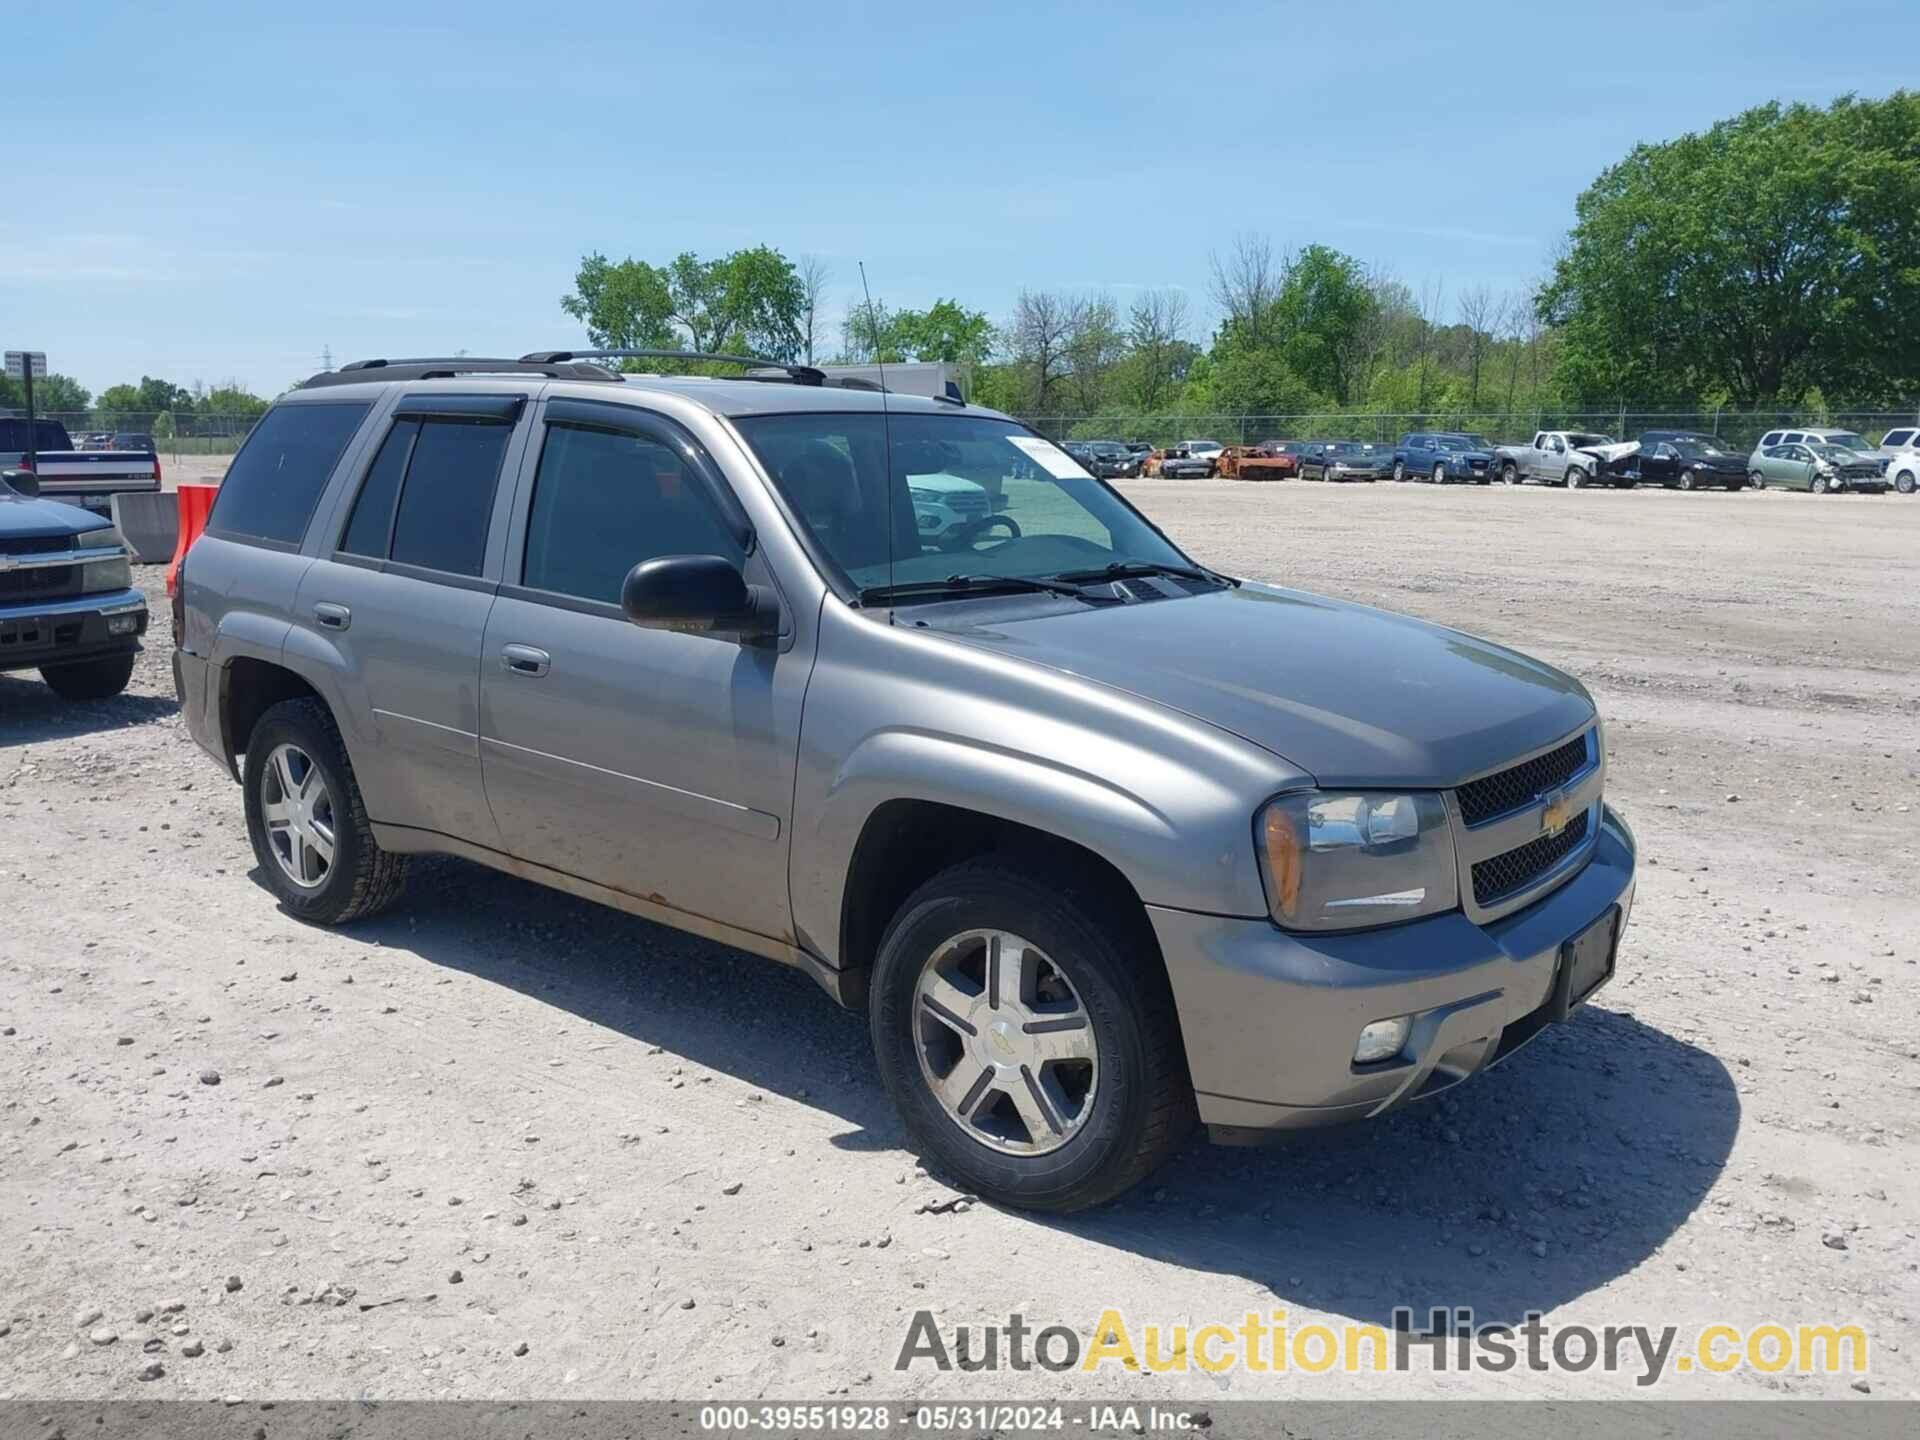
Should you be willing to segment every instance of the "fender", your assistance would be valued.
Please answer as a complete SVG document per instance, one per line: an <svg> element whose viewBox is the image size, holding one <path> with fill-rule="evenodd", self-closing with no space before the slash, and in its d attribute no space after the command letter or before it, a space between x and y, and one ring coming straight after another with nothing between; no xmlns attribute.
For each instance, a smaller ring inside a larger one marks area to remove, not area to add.
<svg viewBox="0 0 1920 1440"><path fill-rule="evenodd" d="M808 688L796 782L790 874L796 933L831 964L838 964L843 900L858 843L872 815L887 802L907 800L935 803L1014 823L1080 845L1114 865L1145 903L1214 914L1262 916L1268 913L1253 841L1253 817L1262 800L1304 777L1276 756L1228 734L1128 696L918 631L840 613L829 603L823 616L822 663Z"/></svg>

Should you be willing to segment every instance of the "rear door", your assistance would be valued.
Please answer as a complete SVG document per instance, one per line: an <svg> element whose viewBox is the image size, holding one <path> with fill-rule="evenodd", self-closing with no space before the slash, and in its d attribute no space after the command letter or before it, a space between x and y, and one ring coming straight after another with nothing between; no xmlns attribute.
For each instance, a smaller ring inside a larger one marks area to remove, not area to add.
<svg viewBox="0 0 1920 1440"><path fill-rule="evenodd" d="M302 581L295 607L295 623L332 652L357 732L372 738L352 755L372 820L431 832L498 849L500 840L485 798L479 754L480 650L488 614L494 605L504 524L495 517L508 500L499 479L524 441L519 423L523 394L477 393L403 395L382 438L339 511L336 533Z"/></svg>
<svg viewBox="0 0 1920 1440"><path fill-rule="evenodd" d="M623 578L639 562L673 554L715 554L741 565L752 583L775 583L723 476L703 448L677 423L636 406L557 398L547 402L516 504L501 595L489 620L480 675L482 753L489 799L509 853L664 907L780 939L792 933L786 863L800 708L812 653L794 646L790 617L779 644L743 644L731 638L637 627L618 605Z"/></svg>

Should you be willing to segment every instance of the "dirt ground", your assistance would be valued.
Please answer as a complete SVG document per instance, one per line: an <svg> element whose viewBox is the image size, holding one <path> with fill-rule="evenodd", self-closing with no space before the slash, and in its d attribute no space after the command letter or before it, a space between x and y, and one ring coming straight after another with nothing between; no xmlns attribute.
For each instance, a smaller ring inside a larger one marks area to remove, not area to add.
<svg viewBox="0 0 1920 1440"><path fill-rule="evenodd" d="M1618 979L1591 1005L1496 1071L1383 1123L1250 1152L1195 1145L1119 1203L1062 1222L966 1203L919 1171L877 1082L862 1027L798 974L456 861L423 864L401 909L343 933L294 923L252 876L238 789L186 738L170 688L168 617L154 570L155 626L131 692L103 705L64 706L30 676L0 680L0 1395L43 1397L968 1397L1580 1396L1633 1394L1628 1375L952 1375L892 1368L916 1309L950 1323L1061 1322L1087 1336L1106 1305L1138 1321L1208 1320L1284 1308L1291 1323L1387 1320L1394 1305L1471 1305L1477 1318L1660 1324L1858 1321L1872 1337L1872 1395L1920 1398L1920 886L1920 499L1138 481L1122 487L1196 555L1227 570L1406 610L1514 644L1582 676L1608 716L1612 798L1638 830L1644 868ZM1672 1376L1663 1396L1849 1396L1849 1378Z"/></svg>

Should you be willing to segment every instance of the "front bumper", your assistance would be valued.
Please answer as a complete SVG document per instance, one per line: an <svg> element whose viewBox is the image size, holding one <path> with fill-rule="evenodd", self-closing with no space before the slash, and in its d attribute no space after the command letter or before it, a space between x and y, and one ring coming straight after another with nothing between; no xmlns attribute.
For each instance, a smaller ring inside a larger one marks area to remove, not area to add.
<svg viewBox="0 0 1920 1440"><path fill-rule="evenodd" d="M66 664L136 651L149 622L145 596L135 588L64 599L0 604L0 672Z"/></svg>
<svg viewBox="0 0 1920 1440"><path fill-rule="evenodd" d="M1458 911L1394 927L1344 934L1308 935L1282 932L1267 921L1147 907L1171 978L1200 1115L1219 1140L1248 1141L1283 1131L1368 1118L1449 1087L1510 1054L1555 1019L1563 946L1618 907L1615 946L1630 914L1635 884L1635 842L1623 819L1604 808L1600 837L1589 863L1550 895L1500 920L1479 926ZM1412 1035L1398 1058L1357 1067L1351 1059L1362 1027L1397 1016L1413 1016Z"/></svg>

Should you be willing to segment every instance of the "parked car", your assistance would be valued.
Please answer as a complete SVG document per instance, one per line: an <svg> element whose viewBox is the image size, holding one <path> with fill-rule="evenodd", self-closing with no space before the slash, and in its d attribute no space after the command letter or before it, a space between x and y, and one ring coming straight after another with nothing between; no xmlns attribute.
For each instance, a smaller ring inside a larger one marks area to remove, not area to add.
<svg viewBox="0 0 1920 1440"><path fill-rule="evenodd" d="M967 1190L1010 1204L1069 1211L1124 1191L1176 1150L1195 1121L1235 1141L1376 1115L1447 1089L1566 1017L1611 976L1634 894L1635 840L1605 800L1606 747L1588 691L1546 663L1420 620L1224 576L1198 563L1052 444L1003 414L904 394L615 373L562 357L399 362L327 372L280 398L244 442L178 578L175 673L186 729L238 780L260 880L294 918L339 925L393 904L415 853L446 852L796 966L866 1016L880 1077L918 1149ZM933 540L900 525L923 448L1003 504Z"/></svg>
<svg viewBox="0 0 1920 1440"><path fill-rule="evenodd" d="M1890 484L1875 458L1871 459L1848 447L1817 442L1789 442L1757 450L1748 460L1750 483L1756 489L1769 487L1810 491L1816 495L1831 492L1885 493Z"/></svg>
<svg viewBox="0 0 1920 1440"><path fill-rule="evenodd" d="M1091 458L1085 463L1090 472L1099 478L1138 478L1143 458L1117 441L1092 441L1085 446Z"/></svg>
<svg viewBox="0 0 1920 1440"><path fill-rule="evenodd" d="M1159 466L1160 475L1171 478L1209 478L1216 474L1224 447L1218 442L1207 440L1181 442L1167 451Z"/></svg>
<svg viewBox="0 0 1920 1440"><path fill-rule="evenodd" d="M1299 475L1302 480L1346 481L1375 481L1392 471L1392 452L1384 447L1352 440L1315 443L1306 447L1299 459Z"/></svg>
<svg viewBox="0 0 1920 1440"><path fill-rule="evenodd" d="M1826 427L1804 427L1771 431L1762 436L1755 448L1755 454L1782 444L1831 445L1850 451L1861 458L1873 461L1884 474L1887 459L1858 432L1840 428Z"/></svg>
<svg viewBox="0 0 1920 1440"><path fill-rule="evenodd" d="M1637 452L1639 442L1616 442L1602 433L1563 431L1541 431L1528 444L1496 447L1493 452L1493 465L1505 485L1516 485L1532 479L1576 489L1595 482L1630 488L1634 481L1619 464Z"/></svg>
<svg viewBox="0 0 1920 1440"><path fill-rule="evenodd" d="M1748 486L1748 468L1745 457L1727 448L1717 437L1697 432L1648 431L1637 437L1638 451L1620 463L1623 475L1637 483L1642 482L1689 491L1714 485L1732 491Z"/></svg>
<svg viewBox="0 0 1920 1440"><path fill-rule="evenodd" d="M120 693L128 685L149 612L141 591L133 587L128 552L118 533L86 510L39 496L39 482L33 473L12 469L0 473L0 673L37 670L46 684L65 700L100 700Z"/></svg>
<svg viewBox="0 0 1920 1440"><path fill-rule="evenodd" d="M47 500L64 500L104 517L110 513L110 497L116 493L153 493L162 487L159 458L150 450L76 451L62 422L35 418L34 427L34 458L31 466L26 462L27 429L24 417L0 416L0 470L32 471L38 478L40 492Z"/></svg>
<svg viewBox="0 0 1920 1440"><path fill-rule="evenodd" d="M104 450L113 448L113 435L109 432L90 432L82 437L78 445L78 449L91 451Z"/></svg>
<svg viewBox="0 0 1920 1440"><path fill-rule="evenodd" d="M1392 478L1396 480L1429 480L1437 484L1455 483L1491 483L1492 447L1483 437L1460 432L1417 432L1404 435L1393 449Z"/></svg>
<svg viewBox="0 0 1920 1440"><path fill-rule="evenodd" d="M1059 447L1085 469L1091 470L1093 459L1092 449L1086 442L1072 441L1063 441Z"/></svg>
<svg viewBox="0 0 1920 1440"><path fill-rule="evenodd" d="M1145 441L1129 441L1123 443L1128 452L1138 457L1142 464L1155 448L1151 442Z"/></svg>
<svg viewBox="0 0 1920 1440"><path fill-rule="evenodd" d="M1920 427L1899 427L1885 432L1877 452L1886 462L1884 470L1899 493L1910 495L1915 493L1920 477Z"/></svg>

